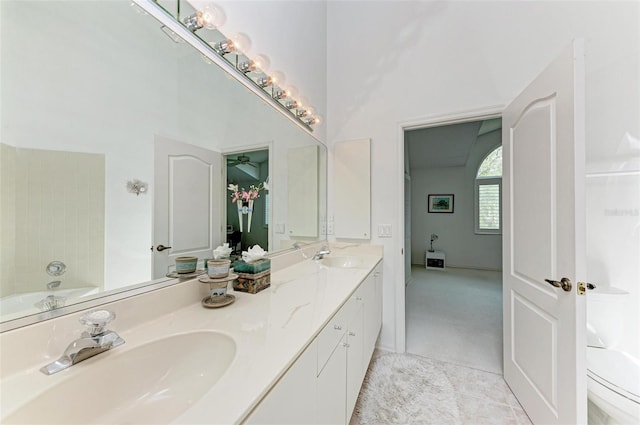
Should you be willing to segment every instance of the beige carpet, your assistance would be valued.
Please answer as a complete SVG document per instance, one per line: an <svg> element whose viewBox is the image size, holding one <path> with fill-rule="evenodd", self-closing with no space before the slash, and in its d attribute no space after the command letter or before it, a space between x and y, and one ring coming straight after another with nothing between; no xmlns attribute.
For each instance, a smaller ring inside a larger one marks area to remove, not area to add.
<svg viewBox="0 0 640 425"><path fill-rule="evenodd" d="M423 266L412 266L412 280L406 288L406 348L407 352L434 359L496 373L502 373L502 285L500 272L465 269L448 268L444 271L432 270L425 270Z"/></svg>

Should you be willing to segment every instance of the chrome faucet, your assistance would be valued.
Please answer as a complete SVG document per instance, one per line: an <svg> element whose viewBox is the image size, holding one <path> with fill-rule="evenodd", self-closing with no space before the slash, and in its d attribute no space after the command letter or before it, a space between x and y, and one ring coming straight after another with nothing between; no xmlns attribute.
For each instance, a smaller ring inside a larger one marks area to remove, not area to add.
<svg viewBox="0 0 640 425"><path fill-rule="evenodd" d="M48 296L33 305L42 311L49 311L60 308L65 306L67 298L63 296L48 295Z"/></svg>
<svg viewBox="0 0 640 425"><path fill-rule="evenodd" d="M123 344L125 342L116 332L105 329L105 326L115 318L115 313L107 310L95 310L84 315L80 318L80 322L87 327L86 331L82 333L81 337L70 344L58 360L45 366L40 369L44 374L49 375L56 373L82 361Z"/></svg>
<svg viewBox="0 0 640 425"><path fill-rule="evenodd" d="M331 251L325 246L323 246L320 250L315 253L312 259L313 261L323 259L324 255L327 255L331 253Z"/></svg>
<svg viewBox="0 0 640 425"><path fill-rule="evenodd" d="M49 282L46 286L47 288L47 289L51 290L59 287L61 283L61 281L60 280L57 280Z"/></svg>

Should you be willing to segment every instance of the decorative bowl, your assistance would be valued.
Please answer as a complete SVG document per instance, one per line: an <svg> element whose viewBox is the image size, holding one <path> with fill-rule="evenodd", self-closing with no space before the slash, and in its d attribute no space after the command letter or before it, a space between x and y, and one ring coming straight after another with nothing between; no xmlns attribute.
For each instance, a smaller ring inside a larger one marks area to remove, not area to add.
<svg viewBox="0 0 640 425"><path fill-rule="evenodd" d="M207 271L210 278L222 278L228 276L231 262L227 259L219 259L217 260L209 260L207 263Z"/></svg>
<svg viewBox="0 0 640 425"><path fill-rule="evenodd" d="M218 296L225 296L227 292L228 282L227 280L226 282L210 283L211 294L211 298Z"/></svg>
<svg viewBox="0 0 640 425"><path fill-rule="evenodd" d="M195 271L196 269L198 258L196 257L178 257L175 259L176 267L176 272L180 274L191 273Z"/></svg>

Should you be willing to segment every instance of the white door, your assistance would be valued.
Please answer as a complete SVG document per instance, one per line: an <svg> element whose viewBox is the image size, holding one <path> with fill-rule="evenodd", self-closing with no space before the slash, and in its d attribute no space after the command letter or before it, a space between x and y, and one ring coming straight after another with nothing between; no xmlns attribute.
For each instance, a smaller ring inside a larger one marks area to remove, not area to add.
<svg viewBox="0 0 640 425"><path fill-rule="evenodd" d="M411 279L412 275L411 265L412 261L411 235L411 178L405 171L404 180L404 214L405 220L404 243L405 278L405 287Z"/></svg>
<svg viewBox="0 0 640 425"><path fill-rule="evenodd" d="M577 294L577 283L585 279L584 144L584 88L582 43L575 41L573 46L565 51L508 106L503 115L503 202L504 220L503 243L504 373L505 379L534 424L586 424L586 319L585 296ZM557 281L568 278L573 286L567 291L550 285L545 279Z"/></svg>
<svg viewBox="0 0 640 425"><path fill-rule="evenodd" d="M154 280L164 276L169 272L175 270L175 258L181 256L195 256L201 259L211 258L213 249L221 243L220 231L221 225L219 213L221 203L222 173L222 154L192 145L156 136L154 147L154 179L155 185L154 207L153 274ZM198 267L203 267L199 261Z"/></svg>

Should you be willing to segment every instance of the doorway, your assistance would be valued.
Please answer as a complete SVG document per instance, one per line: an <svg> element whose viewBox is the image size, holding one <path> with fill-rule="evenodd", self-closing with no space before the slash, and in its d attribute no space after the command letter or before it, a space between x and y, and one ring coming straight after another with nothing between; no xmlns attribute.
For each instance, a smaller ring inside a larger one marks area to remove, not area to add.
<svg viewBox="0 0 640 425"><path fill-rule="evenodd" d="M258 245L265 250L269 250L270 202L268 186L269 180L269 149L250 150L225 154L227 195L226 200L226 239L232 249L232 256L237 257L244 251L253 246ZM238 188L232 191L231 188Z"/></svg>
<svg viewBox="0 0 640 425"><path fill-rule="evenodd" d="M437 122L404 130L405 220L405 235L409 235L405 242L405 262L410 264L410 274L405 270L405 310L406 352L497 373L502 373L502 293L501 276L502 260L500 222L500 186L490 188L477 184L488 182L479 177L478 171L495 156L494 152L501 146L501 119L498 114L443 123ZM487 173L501 176L501 168Z"/></svg>

